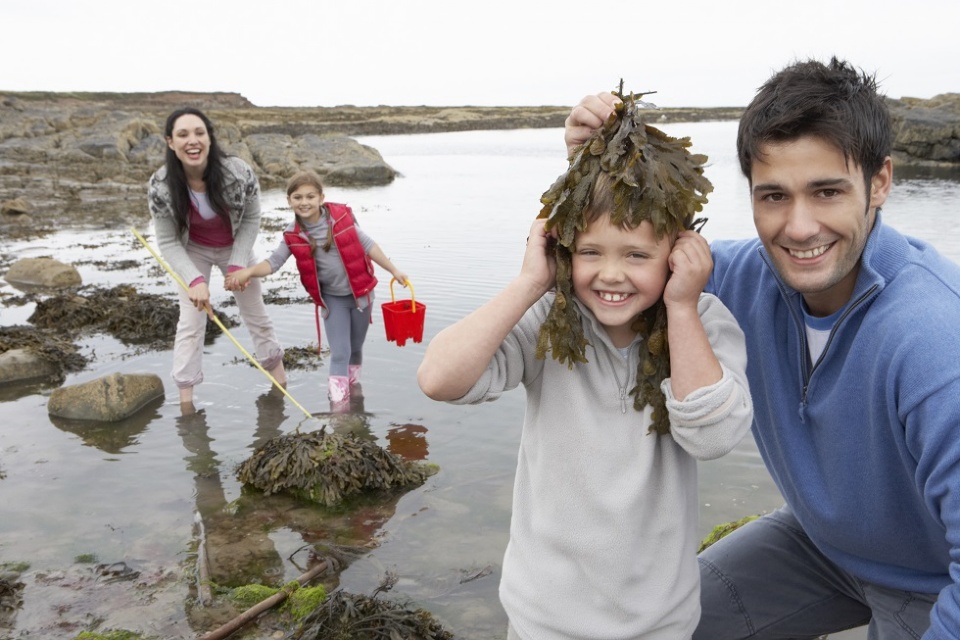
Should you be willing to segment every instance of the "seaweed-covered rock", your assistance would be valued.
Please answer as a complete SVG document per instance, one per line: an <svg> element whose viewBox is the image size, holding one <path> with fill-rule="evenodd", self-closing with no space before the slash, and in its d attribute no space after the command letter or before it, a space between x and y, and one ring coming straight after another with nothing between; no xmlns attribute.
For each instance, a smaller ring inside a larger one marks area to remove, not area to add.
<svg viewBox="0 0 960 640"><path fill-rule="evenodd" d="M340 504L347 497L369 490L385 490L394 488L420 486L433 471L433 467L421 463L409 462L354 434L343 435L321 431L305 433L296 432L279 436L268 441L256 449L252 455L238 467L237 476L242 483L250 485L268 494L287 492L329 507Z"/></svg>

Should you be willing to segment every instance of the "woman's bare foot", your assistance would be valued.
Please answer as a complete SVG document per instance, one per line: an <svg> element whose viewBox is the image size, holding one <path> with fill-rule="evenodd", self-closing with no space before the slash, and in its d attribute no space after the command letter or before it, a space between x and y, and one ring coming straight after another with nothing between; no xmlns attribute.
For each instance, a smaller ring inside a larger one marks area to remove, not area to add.
<svg viewBox="0 0 960 640"><path fill-rule="evenodd" d="M276 380L279 385L286 388L287 384L287 378L285 370L283 364L282 359L276 367L268 371L272 377Z"/></svg>

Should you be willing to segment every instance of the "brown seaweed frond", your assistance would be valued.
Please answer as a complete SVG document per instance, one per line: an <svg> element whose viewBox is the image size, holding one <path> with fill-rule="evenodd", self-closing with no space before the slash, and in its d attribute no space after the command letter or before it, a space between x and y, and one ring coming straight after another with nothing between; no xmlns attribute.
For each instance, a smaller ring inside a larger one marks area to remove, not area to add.
<svg viewBox="0 0 960 640"><path fill-rule="evenodd" d="M434 470L428 465L409 462L354 434L343 435L321 431L285 434L272 439L256 449L252 455L237 468L237 477L241 483L250 485L268 494L286 492L329 507L340 504L348 497L370 490L383 490L421 485Z"/></svg>
<svg viewBox="0 0 960 640"><path fill-rule="evenodd" d="M653 106L639 99L645 94L624 94L621 80L619 92L615 92L621 101L609 119L584 143L571 152L568 168L541 197L542 207L538 217L547 219L546 229L556 231L558 241L555 246L557 266L556 286L557 296L542 327L538 342L537 357L545 357L548 349L554 358L571 366L577 362L586 362L586 340L577 308L573 303L571 259L577 233L585 230L593 187L601 173L609 174L612 184L614 208L610 213L612 224L636 228L645 220L651 223L658 238L673 237L681 230L702 226L706 219L693 219L702 209L713 186L703 174L706 155L689 153L690 138L673 138L644 121ZM666 318L662 299L637 321L638 332L644 338L643 345L654 342L658 347L642 346L636 386L633 391L637 411L649 404L654 408L654 428L659 433L667 433L669 426L659 382L669 376L669 354L666 345Z"/></svg>
<svg viewBox="0 0 960 640"><path fill-rule="evenodd" d="M419 608L409 608L398 602L376 598L376 592L371 596L349 593L339 590L332 594L304 620L301 626L290 635L291 639L305 640L452 640L455 636L448 631L426 610ZM383 582L377 591L386 591Z"/></svg>
<svg viewBox="0 0 960 640"><path fill-rule="evenodd" d="M643 338L639 347L639 362L636 377L636 385L628 392L634 397L634 409L641 412L648 404L652 409L650 431L663 435L669 432L669 423L665 397L660 388L660 383L670 375L669 360L669 349L667 337L666 309L662 299L647 310L634 324L634 328Z"/></svg>

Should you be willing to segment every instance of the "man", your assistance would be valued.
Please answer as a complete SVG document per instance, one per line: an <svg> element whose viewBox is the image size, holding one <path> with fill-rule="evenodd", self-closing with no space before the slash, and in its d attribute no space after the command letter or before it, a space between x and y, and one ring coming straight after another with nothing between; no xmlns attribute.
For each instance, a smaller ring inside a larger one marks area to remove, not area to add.
<svg viewBox="0 0 960 640"><path fill-rule="evenodd" d="M748 179L758 240L713 242L715 269L706 290L717 295L737 317L748 339L748 376L755 405L753 432L764 462L785 499L784 507L736 531L700 555L702 616L695 639L812 638L869 623L869 638L960 639L960 336L960 269L926 243L904 236L883 223L880 210L892 185L891 120L873 78L834 58L828 65L815 61L796 62L777 73L762 87L741 118L737 144L742 171ZM610 114L616 99L611 93L585 97L568 118L564 137L571 150Z"/></svg>

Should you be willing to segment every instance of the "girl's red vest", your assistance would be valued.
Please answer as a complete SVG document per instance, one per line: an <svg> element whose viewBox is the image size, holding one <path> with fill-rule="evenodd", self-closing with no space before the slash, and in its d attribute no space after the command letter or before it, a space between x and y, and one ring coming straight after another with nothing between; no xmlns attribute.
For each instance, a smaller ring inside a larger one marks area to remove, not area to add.
<svg viewBox="0 0 960 640"><path fill-rule="evenodd" d="M355 219L348 205L329 202L324 205L328 211L333 231L333 238L347 276L354 297L358 304L362 297L367 296L370 304L370 295L377 283L372 262L364 250L355 227ZM327 309L323 301L314 256L314 250L307 239L302 235L300 225L297 221L292 230L284 232L283 237L295 260L302 284L316 305L318 336L318 350L320 345L319 308Z"/></svg>

